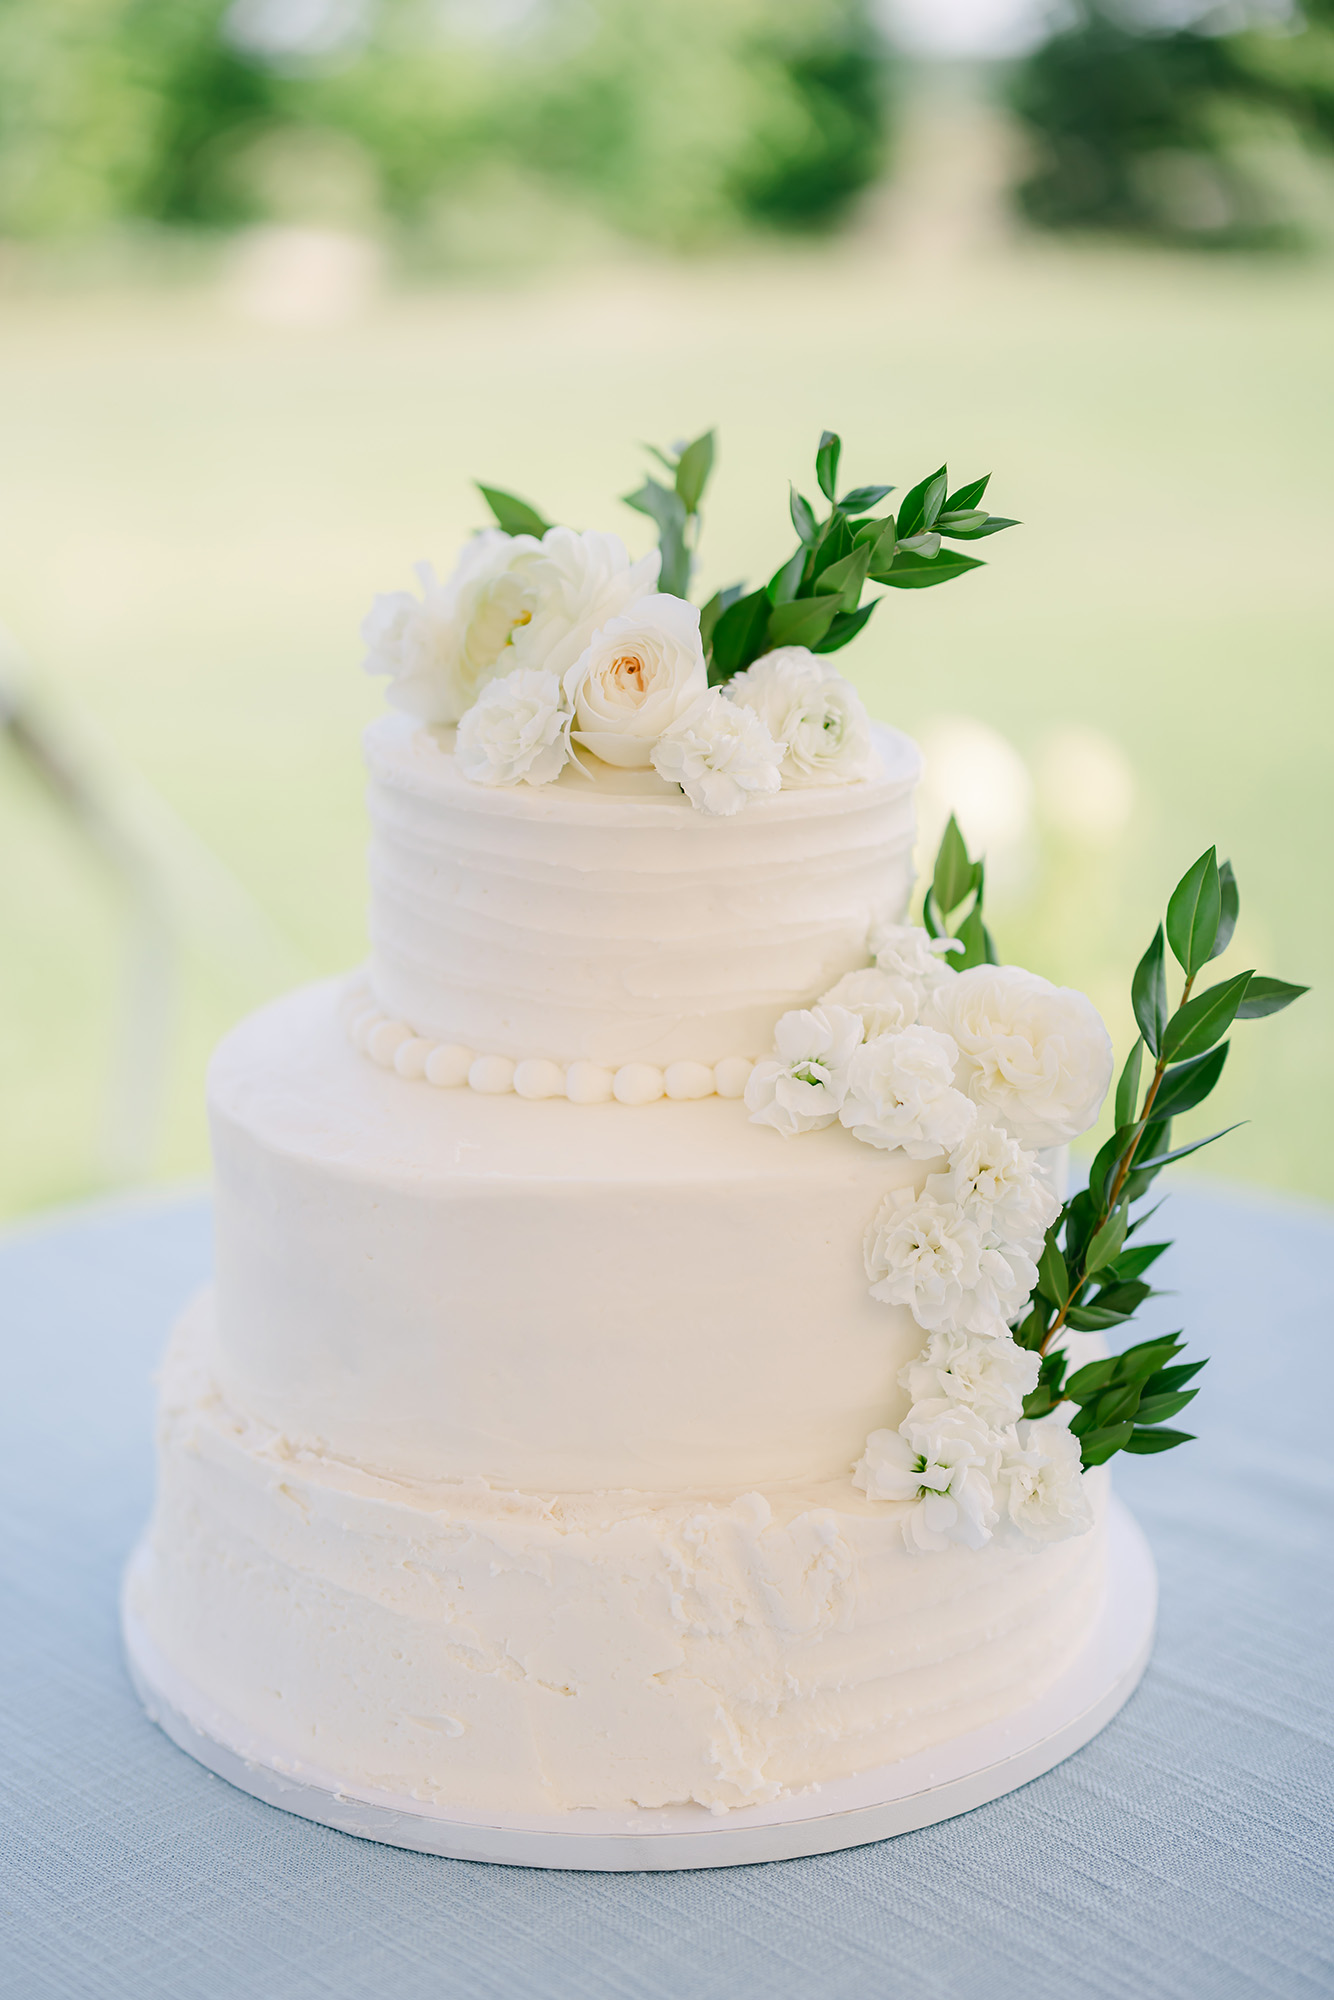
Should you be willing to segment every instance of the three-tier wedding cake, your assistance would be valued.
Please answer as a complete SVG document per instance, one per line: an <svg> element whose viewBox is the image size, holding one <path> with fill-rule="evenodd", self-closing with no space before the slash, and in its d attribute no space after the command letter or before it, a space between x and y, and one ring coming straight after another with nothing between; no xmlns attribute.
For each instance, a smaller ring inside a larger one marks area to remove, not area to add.
<svg viewBox="0 0 1334 2000"><path fill-rule="evenodd" d="M1013 1340L1057 1204L1058 1149L1094 1119L1111 1071L1106 1032L1084 998L908 923L918 753L905 735L872 725L815 631L832 590L769 596L791 618L749 632L742 666L711 672L749 599L696 610L610 536L554 530L479 535L449 581L378 602L366 635L397 711L368 729L372 955L364 972L290 995L240 1024L216 1053L209 1084L216 1187L216 1281L177 1328L163 1376L158 1506L129 1583L129 1608L161 1658L237 1729L353 1789L510 1813L694 1801L721 1811L895 1761L1018 1709L1054 1681L1086 1640L1101 1601L1105 1473L1086 1471L1062 1417L1023 1421L1039 1360Z"/></svg>

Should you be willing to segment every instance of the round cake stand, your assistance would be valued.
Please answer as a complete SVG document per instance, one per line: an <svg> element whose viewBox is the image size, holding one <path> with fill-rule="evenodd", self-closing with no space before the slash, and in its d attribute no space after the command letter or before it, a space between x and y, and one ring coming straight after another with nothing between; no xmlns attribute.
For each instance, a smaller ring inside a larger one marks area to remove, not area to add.
<svg viewBox="0 0 1334 2000"><path fill-rule="evenodd" d="M786 1796L772 1804L714 1814L697 1806L538 1815L464 1810L346 1786L335 1775L292 1759L241 1729L183 1682L159 1656L132 1613L123 1613L129 1674L149 1715L180 1748L236 1787L274 1806L362 1838L452 1858L561 1869L632 1871L718 1867L801 1857L878 1841L967 1812L1031 1781L1087 1743L1119 1710L1139 1682L1151 1651L1156 1609L1156 1573L1148 1546L1129 1512L1113 1497L1109 1516L1107 1586L1099 1621L1084 1650L1040 1699L989 1725L902 1761Z"/></svg>

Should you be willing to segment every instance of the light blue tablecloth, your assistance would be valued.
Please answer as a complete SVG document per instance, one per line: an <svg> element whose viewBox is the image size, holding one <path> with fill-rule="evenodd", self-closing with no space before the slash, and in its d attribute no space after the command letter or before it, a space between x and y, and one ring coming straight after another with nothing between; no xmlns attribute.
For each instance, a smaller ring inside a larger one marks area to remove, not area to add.
<svg viewBox="0 0 1334 2000"><path fill-rule="evenodd" d="M0 1524L0 1993L18 2000L443 2000L735 2000L1046 2000L1180 2000L1315 2000L1334 1991L1331 1813L1334 1809L1334 1363L1334 1222L1310 1211L1193 1195L1170 1204L1179 1245L1164 1280L1180 1290L1156 1317L1216 1356L1196 1407L1202 1442L1156 1461L1117 1461L1119 1486L1147 1529L1159 1562L1164 1602L1156 1656L1140 1692L1101 1737L1056 1771L976 1813L892 1842L808 1861L703 1873L593 1876L457 1864L375 1846L272 1811L203 1771L144 1720L120 1664L116 1626L118 1570L150 1504L152 1368L174 1310L208 1267L207 1213L202 1201L76 1212L0 1243L3 1520Z"/></svg>

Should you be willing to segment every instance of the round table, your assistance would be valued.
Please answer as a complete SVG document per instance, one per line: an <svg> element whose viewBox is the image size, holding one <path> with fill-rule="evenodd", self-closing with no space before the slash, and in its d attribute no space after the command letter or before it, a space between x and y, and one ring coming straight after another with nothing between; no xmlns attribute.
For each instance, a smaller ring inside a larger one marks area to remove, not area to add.
<svg viewBox="0 0 1334 2000"><path fill-rule="evenodd" d="M1116 1459L1116 1483L1150 1537L1162 1579L1159 1638L1145 1681L1124 1710L1086 1749L1025 1788L972 1813L896 1839L817 1858L702 1873L603 1875L493 1867L386 1848L270 1809L184 1757L143 1715L121 1663L117 1626L118 1574L151 1503L152 1371L173 1314L209 1267L208 1206L199 1196L108 1204L57 1215L0 1238L0 1477L4 1490L0 1579L0 1994L18 2000L445 2000L908 2000L1179 2000L1325 2000L1334 1987L1334 1473L1334 1220L1311 1207L1195 1191L1174 1197L1163 1219L1178 1239L1142 1333L1185 1325L1194 1355L1214 1355L1193 1411L1201 1441L1155 1460Z"/></svg>

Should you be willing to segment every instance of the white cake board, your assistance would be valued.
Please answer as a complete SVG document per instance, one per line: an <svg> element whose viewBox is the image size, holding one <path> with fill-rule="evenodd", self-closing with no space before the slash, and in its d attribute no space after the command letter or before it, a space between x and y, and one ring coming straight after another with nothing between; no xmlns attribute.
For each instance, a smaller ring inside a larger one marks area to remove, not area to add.
<svg viewBox="0 0 1334 2000"><path fill-rule="evenodd" d="M891 1765L807 1789L772 1804L714 1814L697 1806L517 1815L446 1807L342 1784L334 1774L291 1759L233 1723L169 1669L127 1607L122 1616L131 1679L149 1715L176 1744L217 1775L267 1803L350 1834L417 1851L466 1860L576 1870L637 1871L727 1866L808 1856L882 1840L967 1812L1037 1778L1089 1741L1121 1709L1143 1674L1151 1650L1156 1612L1156 1573L1149 1548L1129 1512L1113 1497L1108 1521L1107 1588L1098 1623L1082 1653L1041 1698L998 1721Z"/></svg>

